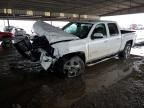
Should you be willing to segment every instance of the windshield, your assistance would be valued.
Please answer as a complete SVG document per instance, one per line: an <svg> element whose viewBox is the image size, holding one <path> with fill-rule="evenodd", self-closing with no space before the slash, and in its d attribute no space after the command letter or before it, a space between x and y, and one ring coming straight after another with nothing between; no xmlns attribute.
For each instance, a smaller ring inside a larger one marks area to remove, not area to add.
<svg viewBox="0 0 144 108"><path fill-rule="evenodd" d="M86 23L71 23L67 24L66 26L64 26L63 30L68 33L75 35L82 39L87 37L88 34L90 30L93 25L94 24Z"/></svg>

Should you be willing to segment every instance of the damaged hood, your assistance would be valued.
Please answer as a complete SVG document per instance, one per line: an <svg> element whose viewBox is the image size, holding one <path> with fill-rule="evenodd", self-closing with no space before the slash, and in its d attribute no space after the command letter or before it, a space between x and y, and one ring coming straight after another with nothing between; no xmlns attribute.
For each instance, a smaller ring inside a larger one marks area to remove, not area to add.
<svg viewBox="0 0 144 108"><path fill-rule="evenodd" d="M77 36L67 33L62 30L51 25L42 21L38 21L34 23L33 28L35 33L40 36L46 36L47 40L48 38L49 43L52 43L62 41L75 40L79 39Z"/></svg>

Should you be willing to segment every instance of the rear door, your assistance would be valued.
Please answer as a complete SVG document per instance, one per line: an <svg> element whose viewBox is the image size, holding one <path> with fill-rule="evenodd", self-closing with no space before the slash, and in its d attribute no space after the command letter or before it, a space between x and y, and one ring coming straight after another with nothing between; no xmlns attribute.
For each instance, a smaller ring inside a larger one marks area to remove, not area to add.
<svg viewBox="0 0 144 108"><path fill-rule="evenodd" d="M121 42L121 35L116 23L107 23L108 30L109 34L108 32L109 38L108 36L109 40L108 38L109 51L111 55L112 54L116 53L120 50Z"/></svg>

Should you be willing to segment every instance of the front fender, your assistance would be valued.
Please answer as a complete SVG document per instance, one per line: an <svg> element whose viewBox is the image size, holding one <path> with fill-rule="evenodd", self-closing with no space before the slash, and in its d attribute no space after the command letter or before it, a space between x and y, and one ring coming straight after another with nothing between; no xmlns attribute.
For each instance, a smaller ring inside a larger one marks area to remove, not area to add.
<svg viewBox="0 0 144 108"><path fill-rule="evenodd" d="M76 40L74 41L70 41L68 42L58 43L51 46L55 49L54 54L56 57L61 57L67 54L75 53L80 52L82 52L87 55L88 50L86 49L88 49L86 45L85 41L80 40Z"/></svg>

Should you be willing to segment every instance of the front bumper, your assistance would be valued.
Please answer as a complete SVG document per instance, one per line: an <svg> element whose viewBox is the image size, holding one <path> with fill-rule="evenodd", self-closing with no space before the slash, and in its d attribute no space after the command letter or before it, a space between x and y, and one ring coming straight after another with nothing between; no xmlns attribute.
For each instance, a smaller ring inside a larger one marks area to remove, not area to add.
<svg viewBox="0 0 144 108"><path fill-rule="evenodd" d="M36 36L32 41L27 38L24 39L14 44L15 47L20 54L25 58L30 60L34 62L39 61L40 61L41 64L44 69L47 70L49 68L53 61L54 55L53 56L54 52L54 48L50 46L49 42L46 38L45 36L40 37Z"/></svg>

